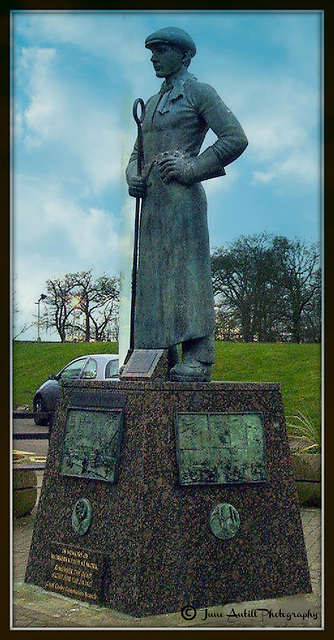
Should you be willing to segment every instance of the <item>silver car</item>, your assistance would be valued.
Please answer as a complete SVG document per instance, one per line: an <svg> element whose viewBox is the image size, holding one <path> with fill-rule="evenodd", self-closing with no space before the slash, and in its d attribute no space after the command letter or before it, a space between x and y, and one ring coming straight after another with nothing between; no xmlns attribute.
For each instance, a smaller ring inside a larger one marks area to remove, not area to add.
<svg viewBox="0 0 334 640"><path fill-rule="evenodd" d="M48 380L39 387L35 394L33 401L34 413L50 412L50 417L43 417L35 416L34 420L37 425L46 425L50 423L55 410L59 392L59 382L66 380L71 380L75 379L82 380L103 380L118 379L119 373L119 356L115 354L100 354L96 355L88 355L77 358L64 367L57 375L50 376Z"/></svg>

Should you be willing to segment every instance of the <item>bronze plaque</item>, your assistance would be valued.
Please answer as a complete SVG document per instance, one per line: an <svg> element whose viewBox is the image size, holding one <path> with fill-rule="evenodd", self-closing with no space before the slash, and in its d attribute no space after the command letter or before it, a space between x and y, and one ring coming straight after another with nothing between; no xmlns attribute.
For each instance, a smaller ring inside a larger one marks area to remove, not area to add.
<svg viewBox="0 0 334 640"><path fill-rule="evenodd" d="M160 360L164 354L164 349L135 349L131 355L128 361L125 365L121 374L121 378L151 378Z"/></svg>
<svg viewBox="0 0 334 640"><path fill-rule="evenodd" d="M80 498L75 504L72 511L72 527L75 532L76 533L82 536L86 534L90 527L92 521L93 513L92 506L90 502L87 498Z"/></svg>
<svg viewBox="0 0 334 640"><path fill-rule="evenodd" d="M51 543L50 548L50 579L45 582L45 588L55 592L63 596L83 600L92 604L103 604L104 600L103 588L105 575L105 557L100 553L64 544Z"/></svg>
<svg viewBox="0 0 334 640"><path fill-rule="evenodd" d="M229 539L235 536L240 526L240 516L236 508L232 505L228 503L220 503L214 507L210 514L209 522L212 533L219 539Z"/></svg>
<svg viewBox="0 0 334 640"><path fill-rule="evenodd" d="M177 451L180 485L254 483L263 482L267 480L264 433L262 415L258 413L178 413L176 422L177 440Z"/></svg>
<svg viewBox="0 0 334 640"><path fill-rule="evenodd" d="M69 408L66 419L64 445L61 466L61 475L74 476L114 483L117 479L123 418L123 413L121 409L81 408Z"/></svg>

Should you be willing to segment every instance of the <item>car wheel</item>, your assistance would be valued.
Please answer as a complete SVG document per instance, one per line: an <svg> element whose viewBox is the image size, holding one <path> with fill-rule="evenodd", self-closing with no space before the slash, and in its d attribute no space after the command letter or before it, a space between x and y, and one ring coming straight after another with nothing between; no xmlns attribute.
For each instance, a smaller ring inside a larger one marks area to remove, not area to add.
<svg viewBox="0 0 334 640"><path fill-rule="evenodd" d="M34 412L38 413L42 413L46 411L46 408L43 400L41 396L38 396L34 401ZM41 426L45 426L49 424L50 418L41 418L37 416L34 416L34 420L35 424Z"/></svg>

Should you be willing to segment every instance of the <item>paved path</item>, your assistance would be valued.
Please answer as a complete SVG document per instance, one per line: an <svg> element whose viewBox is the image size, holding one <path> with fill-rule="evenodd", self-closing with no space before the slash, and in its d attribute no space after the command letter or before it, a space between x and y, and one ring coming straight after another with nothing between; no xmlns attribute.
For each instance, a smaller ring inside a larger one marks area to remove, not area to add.
<svg viewBox="0 0 334 640"><path fill-rule="evenodd" d="M49 443L48 439L35 439L27 440L28 439L21 440L19 437L14 437L12 446L14 450L20 452L27 452L34 453L37 455L42 455L46 458ZM49 432L49 427L45 426L37 426L32 419L13 419L13 434L17 436L21 433L29 433L43 432L47 435Z"/></svg>
<svg viewBox="0 0 334 640"><path fill-rule="evenodd" d="M133 628L137 627L156 628L170 628L195 627L215 628L219 627L234 628L321 628L321 509L306 508L301 510L302 519L311 577L313 593L305 595L212 607L198 611L195 619L188 621L183 619L180 612L169 614L152 616L140 619L104 608L92 606L45 591L36 586L24 584L24 577L32 534L36 507L31 516L15 520L13 535L13 612L12 629L47 628ZM42 481L42 473L38 473L38 486Z"/></svg>

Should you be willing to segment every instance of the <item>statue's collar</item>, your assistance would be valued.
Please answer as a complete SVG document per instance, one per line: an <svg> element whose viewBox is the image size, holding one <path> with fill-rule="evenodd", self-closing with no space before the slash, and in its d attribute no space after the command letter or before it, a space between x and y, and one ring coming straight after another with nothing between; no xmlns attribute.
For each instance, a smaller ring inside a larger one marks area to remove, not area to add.
<svg viewBox="0 0 334 640"><path fill-rule="evenodd" d="M184 95L184 86L186 82L189 78L193 78L195 77L186 70L187 69L182 69L179 74L174 77L172 86L167 85L166 81L164 81L161 87L159 94L163 96L160 101L159 105L158 110L161 114L168 112L170 107L171 102L176 101L179 97Z"/></svg>
<svg viewBox="0 0 334 640"><path fill-rule="evenodd" d="M171 86L168 86L166 80L162 83L159 93L167 93L167 91L171 91L171 93L176 95L183 94L183 89L185 82L190 78L195 77L184 68L179 71L179 73L174 76Z"/></svg>

